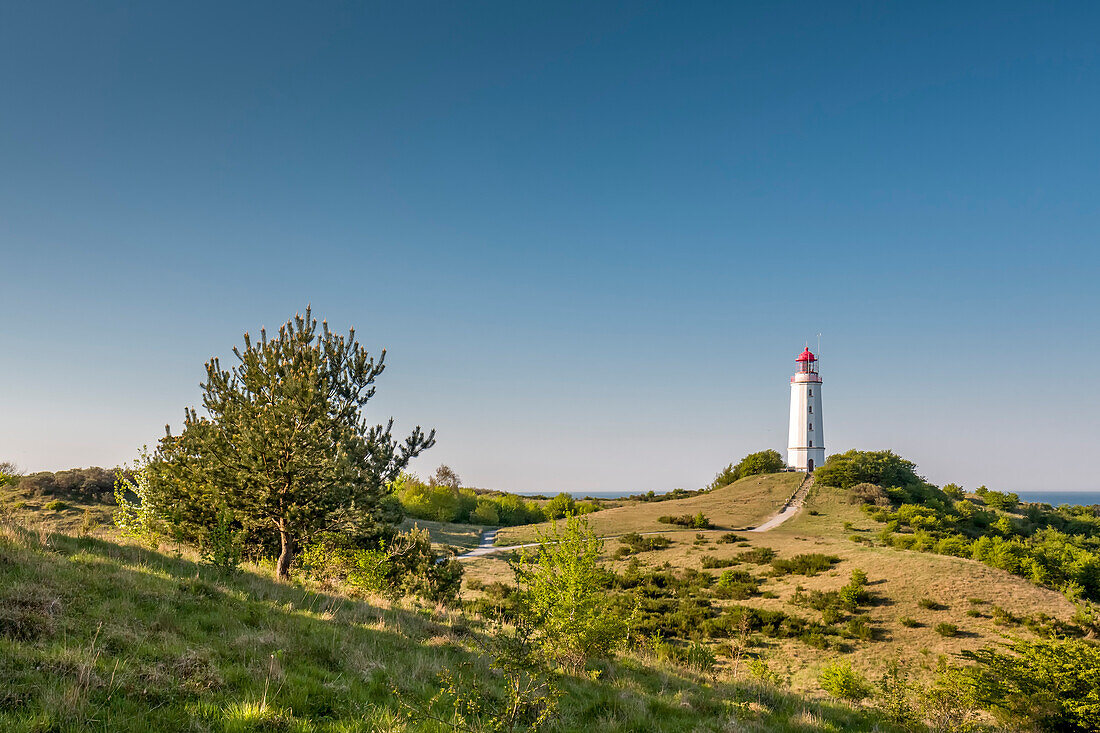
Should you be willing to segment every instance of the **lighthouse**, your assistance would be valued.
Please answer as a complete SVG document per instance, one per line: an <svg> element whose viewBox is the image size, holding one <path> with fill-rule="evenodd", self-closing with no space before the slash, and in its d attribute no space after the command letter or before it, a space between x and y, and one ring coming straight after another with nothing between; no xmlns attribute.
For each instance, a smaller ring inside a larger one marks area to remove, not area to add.
<svg viewBox="0 0 1100 733"><path fill-rule="evenodd" d="M790 378L791 391L790 414L787 463L792 469L810 472L824 463L825 457L822 426L821 403L821 380L817 368L817 357L807 348L797 357L798 371Z"/></svg>

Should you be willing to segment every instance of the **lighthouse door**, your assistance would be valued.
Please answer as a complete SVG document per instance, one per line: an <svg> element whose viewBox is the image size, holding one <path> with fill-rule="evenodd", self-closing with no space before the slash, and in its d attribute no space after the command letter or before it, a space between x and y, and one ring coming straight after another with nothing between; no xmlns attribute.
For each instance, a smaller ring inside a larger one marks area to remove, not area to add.
<svg viewBox="0 0 1100 733"><path fill-rule="evenodd" d="M814 462L812 458L808 458L808 464L807 466L808 472L813 472L814 468Z"/></svg>

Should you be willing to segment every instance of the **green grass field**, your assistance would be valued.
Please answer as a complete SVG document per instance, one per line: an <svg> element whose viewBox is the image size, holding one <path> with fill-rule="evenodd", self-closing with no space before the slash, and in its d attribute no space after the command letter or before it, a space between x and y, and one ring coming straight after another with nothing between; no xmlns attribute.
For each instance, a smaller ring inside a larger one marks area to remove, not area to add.
<svg viewBox="0 0 1100 733"><path fill-rule="evenodd" d="M494 679L482 654L488 631L480 619L447 609L397 604L381 598L350 598L338 590L274 582L269 569L251 566L227 577L197 565L192 558L95 537L81 537L25 528L9 521L0 530L0 731L361 731L448 730L446 726L410 715L403 703L422 708L438 689L437 672L465 661L480 679ZM599 678L563 677L561 711L551 730L668 731L888 730L866 713L723 675L701 675L633 652L601 665ZM438 718L449 716L446 704L431 709Z"/></svg>

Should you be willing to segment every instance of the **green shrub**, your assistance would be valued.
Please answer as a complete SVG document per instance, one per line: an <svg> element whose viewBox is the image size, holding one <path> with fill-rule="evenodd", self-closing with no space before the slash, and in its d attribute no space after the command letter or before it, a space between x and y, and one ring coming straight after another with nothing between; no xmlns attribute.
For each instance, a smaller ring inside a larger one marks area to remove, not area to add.
<svg viewBox="0 0 1100 733"><path fill-rule="evenodd" d="M993 648L962 652L962 656L976 664L964 671L979 702L1021 728L1057 731L1095 731L1100 720L1100 645L1081 639L1051 639L1047 640L1016 640L1006 645L1006 652Z"/></svg>
<svg viewBox="0 0 1100 733"><path fill-rule="evenodd" d="M731 544L744 541L745 538L734 533L725 533L719 537L716 541L717 544Z"/></svg>
<svg viewBox="0 0 1100 733"><path fill-rule="evenodd" d="M726 599L743 600L759 593L760 580L748 572L728 569L720 575L715 587L715 595L720 598Z"/></svg>
<svg viewBox="0 0 1100 733"><path fill-rule="evenodd" d="M672 540L666 537L660 535L644 536L637 533L629 533L617 538L622 545L617 554L621 556L626 556L635 553L665 549L672 544Z"/></svg>
<svg viewBox="0 0 1100 733"><path fill-rule="evenodd" d="M897 620L903 626L909 628L916 628L921 626L920 622L919 622L911 617L902 617Z"/></svg>
<svg viewBox="0 0 1100 733"><path fill-rule="evenodd" d="M548 519L557 519L565 517L566 515L575 513L575 502L573 498L570 494L562 492L557 495L545 504L543 508L545 514Z"/></svg>
<svg viewBox="0 0 1100 733"><path fill-rule="evenodd" d="M777 552L771 548L767 547L758 547L738 554L736 558L742 562L751 563L762 565L769 563L777 556Z"/></svg>
<svg viewBox="0 0 1100 733"><path fill-rule="evenodd" d="M200 558L203 563L215 568L224 572L230 572L237 569L241 560L240 532L239 525L235 525L232 514L228 510L224 510L218 514L217 522L205 532L200 545Z"/></svg>
<svg viewBox="0 0 1100 733"><path fill-rule="evenodd" d="M708 529L713 526L704 513L700 512L695 515L688 515L688 514L676 516L666 515L658 517L658 522L663 523L698 529Z"/></svg>
<svg viewBox="0 0 1100 733"><path fill-rule="evenodd" d="M929 610L946 610L948 606L930 598L924 597L918 603L919 607Z"/></svg>
<svg viewBox="0 0 1100 733"><path fill-rule="evenodd" d="M553 525L549 534L538 533L539 547L532 553L524 552L512 565L520 588L521 614L540 634L544 654L574 672L582 671L589 657L608 654L623 642L626 632L625 622L605 603L606 577L598 562L603 543L594 534L584 518L570 515L564 528Z"/></svg>
<svg viewBox="0 0 1100 733"><path fill-rule="evenodd" d="M736 559L732 559L728 558L720 559L716 557L708 555L704 555L701 559L701 566L705 569L717 569L730 567L739 563L740 561Z"/></svg>
<svg viewBox="0 0 1100 733"><path fill-rule="evenodd" d="M866 698L871 695L872 689L864 677L851 668L850 663L846 662L836 662L823 668L818 678L819 683L824 691L835 698L851 702L857 702Z"/></svg>
<svg viewBox="0 0 1100 733"><path fill-rule="evenodd" d="M772 561L773 570L776 575L797 574L812 576L830 568L840 561L839 557L815 553L797 555L788 559L777 559Z"/></svg>
<svg viewBox="0 0 1100 733"><path fill-rule="evenodd" d="M63 501L59 500L53 500L46 503L43 508L50 511L61 511L69 508L69 504Z"/></svg>
<svg viewBox="0 0 1100 733"><path fill-rule="evenodd" d="M959 631L958 627L954 624L943 622L937 624L934 628L935 631L942 636L947 637L954 637L958 635Z"/></svg>
<svg viewBox="0 0 1100 733"><path fill-rule="evenodd" d="M735 466L731 464L717 474L714 480L708 485L707 490L711 490L729 485L740 479L753 475L776 473L782 471L786 466L780 453L770 449L764 451L748 454Z"/></svg>

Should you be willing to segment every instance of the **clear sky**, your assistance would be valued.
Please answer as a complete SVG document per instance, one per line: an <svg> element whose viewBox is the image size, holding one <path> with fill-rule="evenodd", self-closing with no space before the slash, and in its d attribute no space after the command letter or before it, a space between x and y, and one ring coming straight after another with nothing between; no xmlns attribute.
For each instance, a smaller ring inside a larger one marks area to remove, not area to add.
<svg viewBox="0 0 1100 733"><path fill-rule="evenodd" d="M275 327L308 303L336 327L354 325L366 346L390 350L371 415L438 429L438 445L414 466L423 475L445 461L470 485L520 490L657 490L704 485L723 465L753 450L785 449L790 377L798 351L822 335L823 419L827 451L890 448L916 461L930 480L1013 490L1100 489L1094 465L1100 446L1100 6L1094 3L415 3L33 2L0 7L0 456L36 470L125 462L198 403L205 359L228 354L243 332Z"/></svg>

